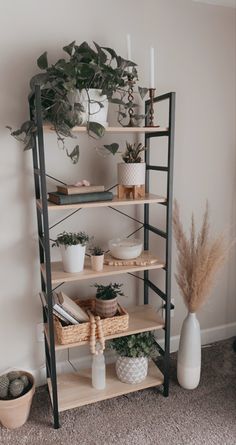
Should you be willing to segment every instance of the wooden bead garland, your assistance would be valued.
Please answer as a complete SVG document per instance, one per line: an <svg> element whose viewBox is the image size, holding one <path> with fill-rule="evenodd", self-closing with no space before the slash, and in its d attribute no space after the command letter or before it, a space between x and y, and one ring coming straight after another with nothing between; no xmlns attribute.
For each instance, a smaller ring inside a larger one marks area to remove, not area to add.
<svg viewBox="0 0 236 445"><path fill-rule="evenodd" d="M91 328L90 335L90 350L92 354L98 354L98 350L96 350L96 328L97 326L98 339L99 344L100 342L100 347L99 352L103 352L105 348L105 341L102 328L101 320L99 316L95 316L89 311L87 311L88 315L89 315Z"/></svg>

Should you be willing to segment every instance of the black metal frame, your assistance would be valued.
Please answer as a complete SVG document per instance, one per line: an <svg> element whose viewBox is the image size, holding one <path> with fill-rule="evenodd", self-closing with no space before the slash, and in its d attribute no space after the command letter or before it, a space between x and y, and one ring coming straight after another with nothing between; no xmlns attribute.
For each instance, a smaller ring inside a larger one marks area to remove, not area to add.
<svg viewBox="0 0 236 445"><path fill-rule="evenodd" d="M144 228L144 249L149 250L149 235L150 231L165 239L166 244L165 255L165 293L149 280L149 270L144 271L144 277L142 278L133 274L129 274L144 281L144 304L148 304L149 298L149 288L153 291L164 301L163 306L165 313L165 344L163 349L158 343L159 353L163 356L164 374L164 379L163 392L164 396L168 396L169 392L169 364L170 342L170 310L174 308L171 302L171 277L172 211L173 177L174 133L175 105L175 93L171 92L158 97L154 98L154 103L166 100L169 100L169 121L167 130L149 133L145 133L145 146L149 149L145 151L146 173L146 192L149 193L149 174L150 170L157 171L162 171L167 173L167 199L165 203L160 203L166 207L166 228L165 232L149 224L149 204L144 204L144 223L115 208L108 206L111 209L133 220L142 225L128 236L130 236ZM49 227L46 177L50 177L54 180L62 182L46 174L45 166L44 145L41 103L41 93L40 86L35 86L35 94L29 98L30 112L30 117L35 121L37 128L37 136L35 135L33 151L33 158L35 193L37 201L41 199L42 207L37 206L37 217L39 244L39 248L40 264L45 263L46 269L45 279L41 271L41 286L47 302L47 307L43 307L43 314L44 322L48 323L49 339L44 334L47 378L51 380L52 394L52 404L54 423L54 428L59 428L59 420L57 386L57 380L53 317L52 289L51 276L50 243L49 230L59 224L82 209L79 208L57 222L54 226ZM150 139L164 136L168 138L168 166L150 166ZM145 106L146 116L150 105L150 100L147 100ZM58 287L64 283L60 283Z"/></svg>

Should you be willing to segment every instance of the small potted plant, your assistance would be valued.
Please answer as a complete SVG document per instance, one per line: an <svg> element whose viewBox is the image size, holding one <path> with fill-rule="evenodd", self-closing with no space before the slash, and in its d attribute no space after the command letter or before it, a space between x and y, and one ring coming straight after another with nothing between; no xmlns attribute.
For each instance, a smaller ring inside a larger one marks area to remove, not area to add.
<svg viewBox="0 0 236 445"><path fill-rule="evenodd" d="M35 384L34 377L30 373L21 371L12 371L8 373L0 376L0 423L5 427L11 429L17 428L23 425L27 421L29 414L35 389Z"/></svg>
<svg viewBox="0 0 236 445"><path fill-rule="evenodd" d="M84 263L86 246L89 241L89 236L85 232L71 233L65 231L58 235L56 240L52 245L53 248L55 246L60 247L63 265L64 272L72 273L81 272L84 267Z"/></svg>
<svg viewBox="0 0 236 445"><path fill-rule="evenodd" d="M142 160L141 153L145 151L145 147L140 143L136 144L136 143L133 144L126 142L126 152L122 155L123 163L117 163L118 171L118 184L125 186L139 186L145 184L145 180L146 164Z"/></svg>
<svg viewBox="0 0 236 445"><path fill-rule="evenodd" d="M145 332L137 334L114 339L109 342L110 347L117 352L118 356L116 363L116 371L118 379L124 383L135 384L142 382L146 378L148 370L148 358L157 356L157 347L154 336L151 332Z"/></svg>
<svg viewBox="0 0 236 445"><path fill-rule="evenodd" d="M96 283L94 286L97 289L95 303L95 310L98 315L105 318L109 317L113 317L116 313L118 308L117 303L117 296L125 296L121 290L122 284L115 283L111 283L108 285L101 285Z"/></svg>
<svg viewBox="0 0 236 445"><path fill-rule="evenodd" d="M91 266L93 270L98 272L103 270L104 258L104 250L102 250L102 248L98 246L93 246L95 247L91 247L90 250Z"/></svg>

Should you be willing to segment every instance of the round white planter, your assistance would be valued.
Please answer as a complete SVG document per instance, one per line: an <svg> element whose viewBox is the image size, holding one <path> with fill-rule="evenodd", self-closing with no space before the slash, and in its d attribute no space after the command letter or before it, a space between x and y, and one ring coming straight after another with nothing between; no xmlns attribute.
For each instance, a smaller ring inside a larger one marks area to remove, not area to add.
<svg viewBox="0 0 236 445"><path fill-rule="evenodd" d="M118 184L126 186L140 185L144 185L145 184L145 180L146 164L143 162L139 163L119 163L117 164L118 172Z"/></svg>
<svg viewBox="0 0 236 445"><path fill-rule="evenodd" d="M124 383L135 384L142 382L146 378L148 370L148 357L140 357L136 358L126 357L119 356L116 362L116 371L118 379Z"/></svg>
<svg viewBox="0 0 236 445"><path fill-rule="evenodd" d="M177 367L177 375L178 381L181 386L186 389L195 389L198 385L200 380L201 366L201 345L200 326L195 313L191 313L189 312L183 323L181 331L179 348L178 352Z"/></svg>
<svg viewBox="0 0 236 445"><path fill-rule="evenodd" d="M61 257L62 255L63 268L65 272L72 273L80 272L82 271L84 267L84 263L86 246L82 246L81 244L77 244L77 245L68 246L60 245Z"/></svg>
<svg viewBox="0 0 236 445"><path fill-rule="evenodd" d="M107 120L108 110L108 100L106 95L101 95L102 90L98 89L91 89L87 90L83 89L84 90L75 90L69 93L68 94L68 99L73 107L75 103L79 103L84 107L84 112L79 112L80 117L82 117L82 121L81 125L85 125L88 121L92 122L96 122L106 127L108 124ZM99 103L96 102L100 102L102 105L102 108Z"/></svg>
<svg viewBox="0 0 236 445"><path fill-rule="evenodd" d="M99 271L98 272L103 270L104 258L104 254L102 255L91 255L91 264L92 270L97 271Z"/></svg>

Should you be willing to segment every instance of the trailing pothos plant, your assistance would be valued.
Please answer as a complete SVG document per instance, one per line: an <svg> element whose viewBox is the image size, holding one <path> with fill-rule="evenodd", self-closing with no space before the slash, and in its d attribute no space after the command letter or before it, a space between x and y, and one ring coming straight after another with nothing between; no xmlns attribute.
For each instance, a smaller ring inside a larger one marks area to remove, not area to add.
<svg viewBox="0 0 236 445"><path fill-rule="evenodd" d="M82 113L85 111L81 103L75 103L72 105L68 93L85 90L88 92L88 100L90 100L89 95L89 88L101 89L101 95L106 95L109 101L119 105L118 117L118 121L122 124L121 120L126 116L130 106L134 107L137 105L125 100L128 90L130 78L135 81L138 79L136 64L119 56L112 48L100 46L95 41L93 49L87 42L83 42L79 47L74 41L68 45L63 47L66 56L58 60L55 64L49 65L46 51L37 60L37 64L42 72L34 76L30 81L31 92L35 92L35 86L40 84L41 90L42 114L43 122L49 122L55 130L60 145L65 149L65 137L74 137L72 130L74 127L82 124ZM37 132L37 128L33 119L23 123L19 129L15 130L8 126L12 136L24 143L25 150L32 148L34 144L34 137ZM87 126L88 133L93 137L98 138L103 136L105 129L102 125L89 119ZM67 155L70 157L73 163L77 163L79 158L79 147L77 144L71 153L66 150ZM115 143L104 146L110 153L115 154L119 146ZM146 89L139 89L141 97L145 94ZM116 92L120 97L112 97ZM98 102L100 108L103 106L102 102ZM138 119L138 114L133 117Z"/></svg>

